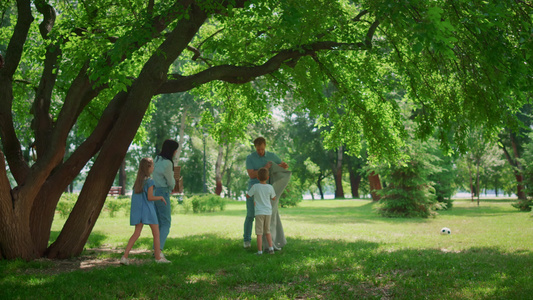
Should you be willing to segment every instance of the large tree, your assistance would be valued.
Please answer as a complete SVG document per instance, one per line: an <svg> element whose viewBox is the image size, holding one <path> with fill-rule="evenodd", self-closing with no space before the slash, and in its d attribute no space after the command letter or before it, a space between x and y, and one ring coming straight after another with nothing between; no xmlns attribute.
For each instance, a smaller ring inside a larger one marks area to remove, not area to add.
<svg viewBox="0 0 533 300"><path fill-rule="evenodd" d="M522 201L526 200L525 182L524 177L524 172L521 160L524 148L530 141L529 133L531 132L533 107L529 104L522 107L519 112L516 113L516 122L511 124L501 131L498 146L502 149L507 161L512 168L516 182L516 194L519 200Z"/></svg>
<svg viewBox="0 0 533 300"><path fill-rule="evenodd" d="M206 91L220 89L220 82L240 85L232 91L238 101L225 111L227 124L240 124L242 115L256 120L264 117L268 101L280 102L288 88L293 90L301 107L320 117L324 124L332 124L325 141L332 150L342 145L358 154L361 138L365 139L372 157L396 157L404 135L396 103L385 96L393 89L381 79L394 75L416 104L420 136L430 135L436 127L442 137L452 130L458 145L469 127L481 123L495 133L503 123L502 110L517 111L524 103L523 91L531 91L532 5L529 1L473 1L417 0L408 2L387 0L350 1L278 0L256 1L233 0L111 1L6 0L1 2L0 56L0 135L2 146L0 157L0 257L30 259L43 256L62 258L80 254L103 206L108 191L153 97L158 94L183 92L204 86ZM95 158L75 206L56 240L48 246L55 208L61 194L91 158ZM67 137L77 122L88 133L86 139L69 157L65 157ZM233 131L223 133L226 140L241 136L244 127L229 126ZM28 146L22 139L32 141L37 154L35 162L27 159ZM322 91L333 81L337 90L329 97L324 97ZM178 59L189 62L179 68L169 68ZM249 83L262 76L264 80L254 84ZM11 184L7 172L13 176L15 182ZM449 141L443 137L443 145L447 146Z"/></svg>

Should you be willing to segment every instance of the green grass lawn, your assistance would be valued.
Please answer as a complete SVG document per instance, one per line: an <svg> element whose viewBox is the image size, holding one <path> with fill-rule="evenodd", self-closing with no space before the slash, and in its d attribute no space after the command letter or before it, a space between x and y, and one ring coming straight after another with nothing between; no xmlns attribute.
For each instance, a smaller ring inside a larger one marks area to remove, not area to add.
<svg viewBox="0 0 533 300"><path fill-rule="evenodd" d="M254 256L255 248L245 251L242 247L242 231L245 212L245 202L230 202L222 212L199 214L181 214L179 205L175 205L173 224L164 254L173 263L168 265L155 264L151 255L151 235L148 225L130 255L134 265L120 267L118 260L128 239L133 231L126 211L119 212L113 219L103 212L94 229L82 257L64 261L37 260L32 262L14 261L0 261L0 299L179 299L472 299L531 299L533 294L533 218L531 213L517 212L508 201L482 200L480 207L468 200L456 200L452 210L440 212L434 219L391 219L379 217L373 210L373 203L367 200L328 200L324 201L304 201L297 208L279 209L288 243L284 249L274 255ZM58 216L53 227L53 236L57 235L65 219ZM439 235L441 227L450 227L452 235Z"/></svg>

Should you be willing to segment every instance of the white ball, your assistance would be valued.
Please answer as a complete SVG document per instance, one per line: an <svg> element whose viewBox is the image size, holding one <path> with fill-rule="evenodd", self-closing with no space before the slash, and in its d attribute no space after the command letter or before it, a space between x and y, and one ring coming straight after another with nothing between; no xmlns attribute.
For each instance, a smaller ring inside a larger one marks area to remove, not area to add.
<svg viewBox="0 0 533 300"><path fill-rule="evenodd" d="M441 229L440 232L440 233L444 235L449 234L451 234L451 230L449 228L445 227Z"/></svg>

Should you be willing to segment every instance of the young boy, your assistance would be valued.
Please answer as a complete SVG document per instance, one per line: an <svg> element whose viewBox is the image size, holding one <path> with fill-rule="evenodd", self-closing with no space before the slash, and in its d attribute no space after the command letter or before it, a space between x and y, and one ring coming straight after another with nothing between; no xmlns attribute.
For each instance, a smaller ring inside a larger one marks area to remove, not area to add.
<svg viewBox="0 0 533 300"><path fill-rule="evenodd" d="M262 255L262 237L265 233L269 246L269 253L274 255L274 252L270 230L270 223L272 212L272 205L271 201L275 201L276 194L272 185L266 183L269 177L268 171L269 170L263 167L258 170L258 180L261 182L253 185L246 195L248 197L254 197L255 215L255 229L257 237L258 255Z"/></svg>

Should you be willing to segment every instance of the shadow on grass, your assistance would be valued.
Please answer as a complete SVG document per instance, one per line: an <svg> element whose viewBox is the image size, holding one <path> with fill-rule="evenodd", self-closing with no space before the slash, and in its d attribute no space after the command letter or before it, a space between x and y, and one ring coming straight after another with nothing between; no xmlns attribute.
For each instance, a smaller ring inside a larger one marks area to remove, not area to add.
<svg viewBox="0 0 533 300"><path fill-rule="evenodd" d="M147 260L143 264L118 267L114 265L105 268L54 274L46 271L50 264L35 262L26 263L18 261L12 262L0 261L0 299L26 299L30 298L55 299L60 295L64 298L153 298L171 299L270 298L377 299L485 299L490 298L513 299L526 299L533 293L530 269L533 264L532 251L517 253L504 253L494 248L476 248L456 253L432 249L417 249L383 250L378 243L360 240L351 242L332 240L288 239L288 244L283 250L272 255L257 256L254 249L243 250L240 240L226 238L211 234L168 240L165 255L173 264L165 265L154 264L150 254L140 254L137 258ZM151 246L151 238L139 239L139 245ZM28 268L35 270L43 272L27 272ZM117 252L115 259L121 257Z"/></svg>
<svg viewBox="0 0 533 300"><path fill-rule="evenodd" d="M87 247L92 248L96 248L101 247L106 239L107 238L105 234L100 233L96 231L92 231L87 241L86 246ZM60 233L60 231L51 231L50 233L49 244L56 240Z"/></svg>
<svg viewBox="0 0 533 300"><path fill-rule="evenodd" d="M459 207L452 207L452 209L439 211L437 213L448 216L455 216L476 217L494 217L512 214L516 214L525 213L518 210L519 209L514 209L511 205L507 206L497 205L498 206L490 205L485 204L485 205L466 207L463 206Z"/></svg>

